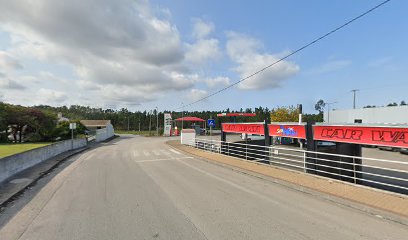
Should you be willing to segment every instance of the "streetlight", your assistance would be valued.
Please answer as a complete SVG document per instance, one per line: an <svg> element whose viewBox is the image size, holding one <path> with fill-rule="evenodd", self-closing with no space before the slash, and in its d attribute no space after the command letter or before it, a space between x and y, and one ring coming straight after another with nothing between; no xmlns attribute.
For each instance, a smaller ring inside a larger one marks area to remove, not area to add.
<svg viewBox="0 0 408 240"><path fill-rule="evenodd" d="M330 105L338 103L339 102L333 102L329 103L326 103L326 104L328 107L328 121L326 122L330 123Z"/></svg>

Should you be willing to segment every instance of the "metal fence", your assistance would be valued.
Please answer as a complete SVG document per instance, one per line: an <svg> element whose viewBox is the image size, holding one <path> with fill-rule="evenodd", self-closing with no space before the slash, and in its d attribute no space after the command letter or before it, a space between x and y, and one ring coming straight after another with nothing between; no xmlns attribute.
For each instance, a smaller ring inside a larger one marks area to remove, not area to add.
<svg viewBox="0 0 408 240"><path fill-rule="evenodd" d="M408 194L408 162L393 160L382 159L344 155L328 152L320 152L309 151L297 148L290 148L279 146L267 146L243 143L241 142L226 142L214 140L202 139L196 139L190 145L195 148L203 150L235 157L264 164L287 168L294 170L336 179L362 185L373 187L404 194Z"/></svg>

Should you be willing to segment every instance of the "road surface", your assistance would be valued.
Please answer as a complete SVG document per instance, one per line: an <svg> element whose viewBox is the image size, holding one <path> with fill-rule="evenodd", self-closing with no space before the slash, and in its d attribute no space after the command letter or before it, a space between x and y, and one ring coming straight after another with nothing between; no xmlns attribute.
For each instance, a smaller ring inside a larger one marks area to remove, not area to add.
<svg viewBox="0 0 408 240"><path fill-rule="evenodd" d="M0 231L1 240L12 239L165 239L344 239L405 239L408 235L408 226L390 221L310 195L261 179L246 175L184 154L167 146L164 138L151 138L123 136L118 139L83 154L77 158L44 186L36 194Z"/></svg>

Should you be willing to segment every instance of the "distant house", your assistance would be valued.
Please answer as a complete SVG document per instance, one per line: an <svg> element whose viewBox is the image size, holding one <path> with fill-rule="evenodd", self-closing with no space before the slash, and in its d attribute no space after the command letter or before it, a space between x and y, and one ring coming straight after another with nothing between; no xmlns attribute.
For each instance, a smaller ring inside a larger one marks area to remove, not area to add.
<svg viewBox="0 0 408 240"><path fill-rule="evenodd" d="M112 126L110 120L81 120L80 122L89 130L91 131L99 129L107 128L108 126Z"/></svg>
<svg viewBox="0 0 408 240"><path fill-rule="evenodd" d="M63 122L69 122L69 119L65 117L64 118L62 114L60 111L57 115L57 121L58 123Z"/></svg>
<svg viewBox="0 0 408 240"><path fill-rule="evenodd" d="M85 126L88 130L89 132L86 134L90 135L94 135L95 137L96 142L104 141L105 140L114 136L114 129L112 125L110 120L81 120L80 123Z"/></svg>

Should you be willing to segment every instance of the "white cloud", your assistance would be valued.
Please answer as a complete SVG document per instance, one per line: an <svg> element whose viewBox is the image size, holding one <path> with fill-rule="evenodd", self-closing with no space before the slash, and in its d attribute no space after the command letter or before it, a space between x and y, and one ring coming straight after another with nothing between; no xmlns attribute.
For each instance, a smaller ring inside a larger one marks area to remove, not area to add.
<svg viewBox="0 0 408 240"><path fill-rule="evenodd" d="M187 46L186 60L195 64L200 64L204 63L209 60L215 60L221 57L221 52L219 48L219 41L216 39L201 39L199 40L193 44L189 44L185 45Z"/></svg>
<svg viewBox="0 0 408 240"><path fill-rule="evenodd" d="M230 79L227 77L218 77L214 78L210 78L205 80L206 83L209 88L214 88L219 87L217 88L224 87L230 85Z"/></svg>
<svg viewBox="0 0 408 240"><path fill-rule="evenodd" d="M193 37L198 38L196 39L201 39L206 37L215 30L215 27L213 23L211 22L205 22L201 19L194 19L193 33Z"/></svg>
<svg viewBox="0 0 408 240"><path fill-rule="evenodd" d="M200 19L194 19L193 35L195 39L195 42L191 44L186 44L186 52L185 57L187 61L196 64L202 64L210 60L215 60L221 58L221 51L219 45L219 40L214 38L209 38L209 34L214 31L215 28L213 23L209 22L205 22Z"/></svg>
<svg viewBox="0 0 408 240"><path fill-rule="evenodd" d="M376 68L379 67L384 67L386 65L390 64L392 62L393 58L394 57L388 56L384 57L382 57L380 58L374 59L367 64L370 67Z"/></svg>
<svg viewBox="0 0 408 240"><path fill-rule="evenodd" d="M227 35L228 39L227 44L227 53L231 60L238 65L233 69L239 74L242 79L263 68L272 63L276 62L280 58L276 55L272 55L267 53L259 53L263 46L261 42L251 37L233 32L229 32ZM294 63L287 61L283 61L270 68L238 84L238 88L245 90L254 90L280 87L283 82L292 77L299 71L299 66Z"/></svg>
<svg viewBox="0 0 408 240"><path fill-rule="evenodd" d="M190 72L184 61L184 45L181 41L177 28L167 18L158 18L152 10L149 1L120 0L116 1L104 0L79 0L65 1L39 0L34 3L28 0L14 1L0 0L0 29L9 33L12 40L12 49L8 52L21 58L32 58L52 64L61 64L70 68L74 74L76 85L80 85L84 91L93 86L107 86L100 88L102 101L135 98L150 101L145 95L160 97L160 93L171 91L179 91L191 88L196 81ZM71 80L65 77L44 72L39 77L48 82L54 80L52 84L68 84ZM8 56L7 61L4 52L0 57L0 63L16 69L23 67L17 61L13 63ZM127 97L118 97L112 89L129 89L129 93L124 93ZM160 16L170 16L167 10L162 10Z"/></svg>
<svg viewBox="0 0 408 240"><path fill-rule="evenodd" d="M12 80L6 78L2 78L4 79L0 79L0 87L1 89L16 90L22 90L26 88L26 87L13 80Z"/></svg>
<svg viewBox="0 0 408 240"><path fill-rule="evenodd" d="M352 62L349 60L331 60L319 66L308 71L306 71L306 74L311 74L316 75L329 73L338 71L343 69L351 65Z"/></svg>
<svg viewBox="0 0 408 240"><path fill-rule="evenodd" d="M19 70L23 69L23 67L18 60L13 57L8 53L3 51L0 51L0 69L4 71L4 70L7 71ZM5 74L6 73L2 73L3 77Z"/></svg>
<svg viewBox="0 0 408 240"><path fill-rule="evenodd" d="M189 93L187 95L188 100L191 101L196 101L201 99L207 96L208 94L209 93L205 90L197 89L191 89Z"/></svg>
<svg viewBox="0 0 408 240"><path fill-rule="evenodd" d="M67 100L67 94L63 92L50 89L40 88L36 94L37 97L32 101L36 104L45 104L43 103L50 104L55 104L59 105L65 101Z"/></svg>

